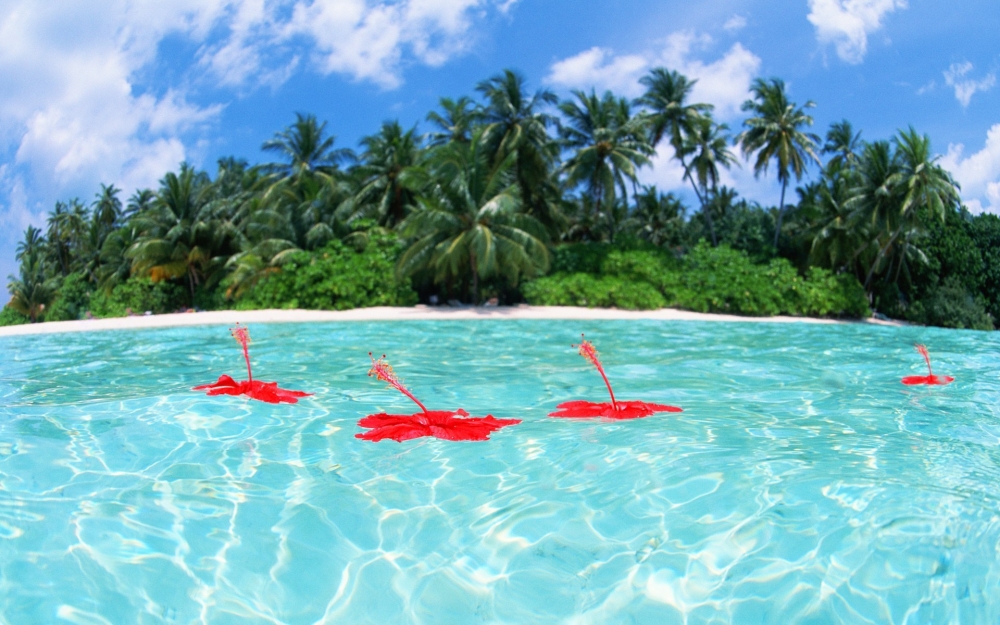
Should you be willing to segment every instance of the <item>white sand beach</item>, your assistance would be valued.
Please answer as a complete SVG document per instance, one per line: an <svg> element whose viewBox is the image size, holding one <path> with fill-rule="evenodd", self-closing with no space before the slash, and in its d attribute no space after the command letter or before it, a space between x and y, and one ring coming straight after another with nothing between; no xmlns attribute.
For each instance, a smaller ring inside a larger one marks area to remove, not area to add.
<svg viewBox="0 0 1000 625"><path fill-rule="evenodd" d="M376 307L337 311L293 310L213 311L55 322L0 327L0 337L52 333L206 325L224 325L262 323L439 320L501 319L634 320L642 319L692 321L834 324L841 323L865 323L887 325L905 325L899 322L875 320L851 321L791 316L753 317L700 313L669 308L649 311L633 311L614 309L523 305L508 307L433 307L418 305L413 307Z"/></svg>

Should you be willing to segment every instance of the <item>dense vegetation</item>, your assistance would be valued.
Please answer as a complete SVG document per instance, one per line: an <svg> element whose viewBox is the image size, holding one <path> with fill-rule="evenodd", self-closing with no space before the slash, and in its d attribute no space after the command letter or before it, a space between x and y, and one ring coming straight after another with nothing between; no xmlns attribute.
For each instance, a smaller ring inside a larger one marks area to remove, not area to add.
<svg viewBox="0 0 1000 625"><path fill-rule="evenodd" d="M196 308L295 307L329 309L439 301L561 304L645 309L667 306L750 315L786 314L861 317L872 312L942 326L989 329L1000 316L1000 220L991 215L972 216L961 207L955 182L936 162L928 137L908 127L891 138L867 142L845 121L832 125L823 138L811 132L813 103L795 104L780 79L755 80L738 134L714 120L712 106L688 101L694 83L676 72L658 68L643 79L645 94L634 102L612 93L576 92L564 102L548 91L529 92L520 76L508 70L475 86L478 98L442 99L425 135L391 121L361 141L359 152L337 148L324 123L304 113L262 146L275 162L254 166L234 158L221 159L213 176L185 164L163 176L158 188L138 190L123 204L119 188L103 185L90 205L77 200L56 203L44 231L30 226L17 248L20 275L9 277L10 303L0 314L2 324ZM740 151L759 176L775 175L782 188L779 206L760 206L719 183L721 170L736 165ZM699 204L688 208L674 195L638 185L638 175L661 148L678 160Z"/></svg>

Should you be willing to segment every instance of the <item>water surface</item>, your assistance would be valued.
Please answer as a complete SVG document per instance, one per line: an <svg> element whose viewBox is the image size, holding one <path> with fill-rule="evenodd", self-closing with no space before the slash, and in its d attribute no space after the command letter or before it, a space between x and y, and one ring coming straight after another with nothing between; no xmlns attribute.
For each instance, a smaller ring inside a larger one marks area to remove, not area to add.
<svg viewBox="0 0 1000 625"><path fill-rule="evenodd" d="M501 321L259 324L251 327L255 377L317 394L296 405L273 406L231 397L211 398L188 390L225 372L242 378L242 354L223 326L0 338L0 622L289 624L760 623L1000 623L1000 351L994 334L921 328L641 321ZM366 376L369 350L386 353L403 381L432 409L467 408L472 414L524 419L481 444L426 440L372 444L354 439L358 418L379 410L411 411L406 398ZM606 398L601 378L571 347L582 331L596 344L619 397L680 405L686 412L627 422L571 421L545 418L561 400ZM916 341L928 343L938 372L958 378L948 388L903 387L901 376L924 372Z"/></svg>

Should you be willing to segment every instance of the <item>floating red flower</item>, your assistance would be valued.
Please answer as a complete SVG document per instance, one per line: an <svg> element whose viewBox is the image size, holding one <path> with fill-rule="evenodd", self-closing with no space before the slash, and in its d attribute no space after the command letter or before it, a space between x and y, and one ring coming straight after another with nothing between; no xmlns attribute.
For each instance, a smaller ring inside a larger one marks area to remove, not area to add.
<svg viewBox="0 0 1000 625"><path fill-rule="evenodd" d="M283 389L279 388L276 382L263 382L253 380L248 350L250 339L248 328L238 325L231 329L231 333L242 347L248 371L248 381L237 381L227 375L221 375L215 383L196 386L192 390L206 390L208 396L227 395L237 396L244 395L250 398L269 403L297 403L299 398L311 395L307 392Z"/></svg>
<svg viewBox="0 0 1000 625"><path fill-rule="evenodd" d="M584 339L579 346L579 353L595 366L602 377L607 387L611 398L611 402L592 402L581 400L576 400L562 403L557 406L557 411L549 414L550 417L571 418L590 418L599 417L618 420L641 418L646 417L658 412L682 412L681 408L673 406L639 401L617 401L599 358L597 352L592 343Z"/></svg>
<svg viewBox="0 0 1000 625"><path fill-rule="evenodd" d="M368 374L394 387L414 402L421 408L421 412L410 415L399 415L382 413L369 415L361 419L358 425L371 431L356 434L356 438L377 442L388 438L398 442L428 436L454 441L481 441L488 440L490 434L503 427L521 423L519 419L497 419L491 415L481 418L470 417L468 412L462 409L454 411L429 411L397 378L391 366L384 360L385 356L375 360L370 352L372 367Z"/></svg>
<svg viewBox="0 0 1000 625"><path fill-rule="evenodd" d="M914 346L923 357L928 367L928 375L924 376L906 376L900 381L905 385L946 385L955 380L950 376L939 376L932 373L931 364L929 353L925 346L920 343Z"/></svg>

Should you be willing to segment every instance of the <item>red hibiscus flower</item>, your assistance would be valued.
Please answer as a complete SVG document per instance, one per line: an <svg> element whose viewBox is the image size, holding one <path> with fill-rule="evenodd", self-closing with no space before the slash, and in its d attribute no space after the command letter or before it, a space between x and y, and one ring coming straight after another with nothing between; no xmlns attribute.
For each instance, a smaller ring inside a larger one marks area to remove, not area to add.
<svg viewBox="0 0 1000 625"><path fill-rule="evenodd" d="M490 434L506 426L520 424L519 419L497 419L491 415L481 418L470 417L468 412L462 409L454 411L430 411L399 381L392 368L384 359L384 355L376 361L370 352L372 366L368 375L373 376L397 389L420 407L421 411L410 415L399 415L382 413L369 415L359 421L358 425L371 431L356 434L356 438L377 442L388 438L400 442L411 439L429 436L452 441L481 441L488 440Z"/></svg>
<svg viewBox="0 0 1000 625"><path fill-rule="evenodd" d="M299 398L311 395L305 392L278 388L277 382L264 382L257 380L253 380L248 350L250 339L248 328L238 325L231 329L231 335L241 344L248 371L248 381L236 381L228 375L221 375L215 383L197 386L192 389L197 391L206 390L208 396L227 395L237 396L244 395L250 398L272 404L283 403L297 403Z"/></svg>
<svg viewBox="0 0 1000 625"><path fill-rule="evenodd" d="M906 376L900 381L905 385L946 385L955 380L950 376L940 376L933 374L931 367L931 362L928 350L923 344L918 344L914 346L923 357L928 367L928 375L924 376Z"/></svg>
<svg viewBox="0 0 1000 625"><path fill-rule="evenodd" d="M549 414L550 417L571 418L590 418L599 417L618 420L641 418L646 417L658 412L682 412L681 408L674 406L637 401L617 401L599 358L597 352L592 343L584 339L579 346L579 353L594 365L602 377L608 389L611 399L610 403L605 402L601 403L578 400L561 403L557 407L557 411Z"/></svg>

